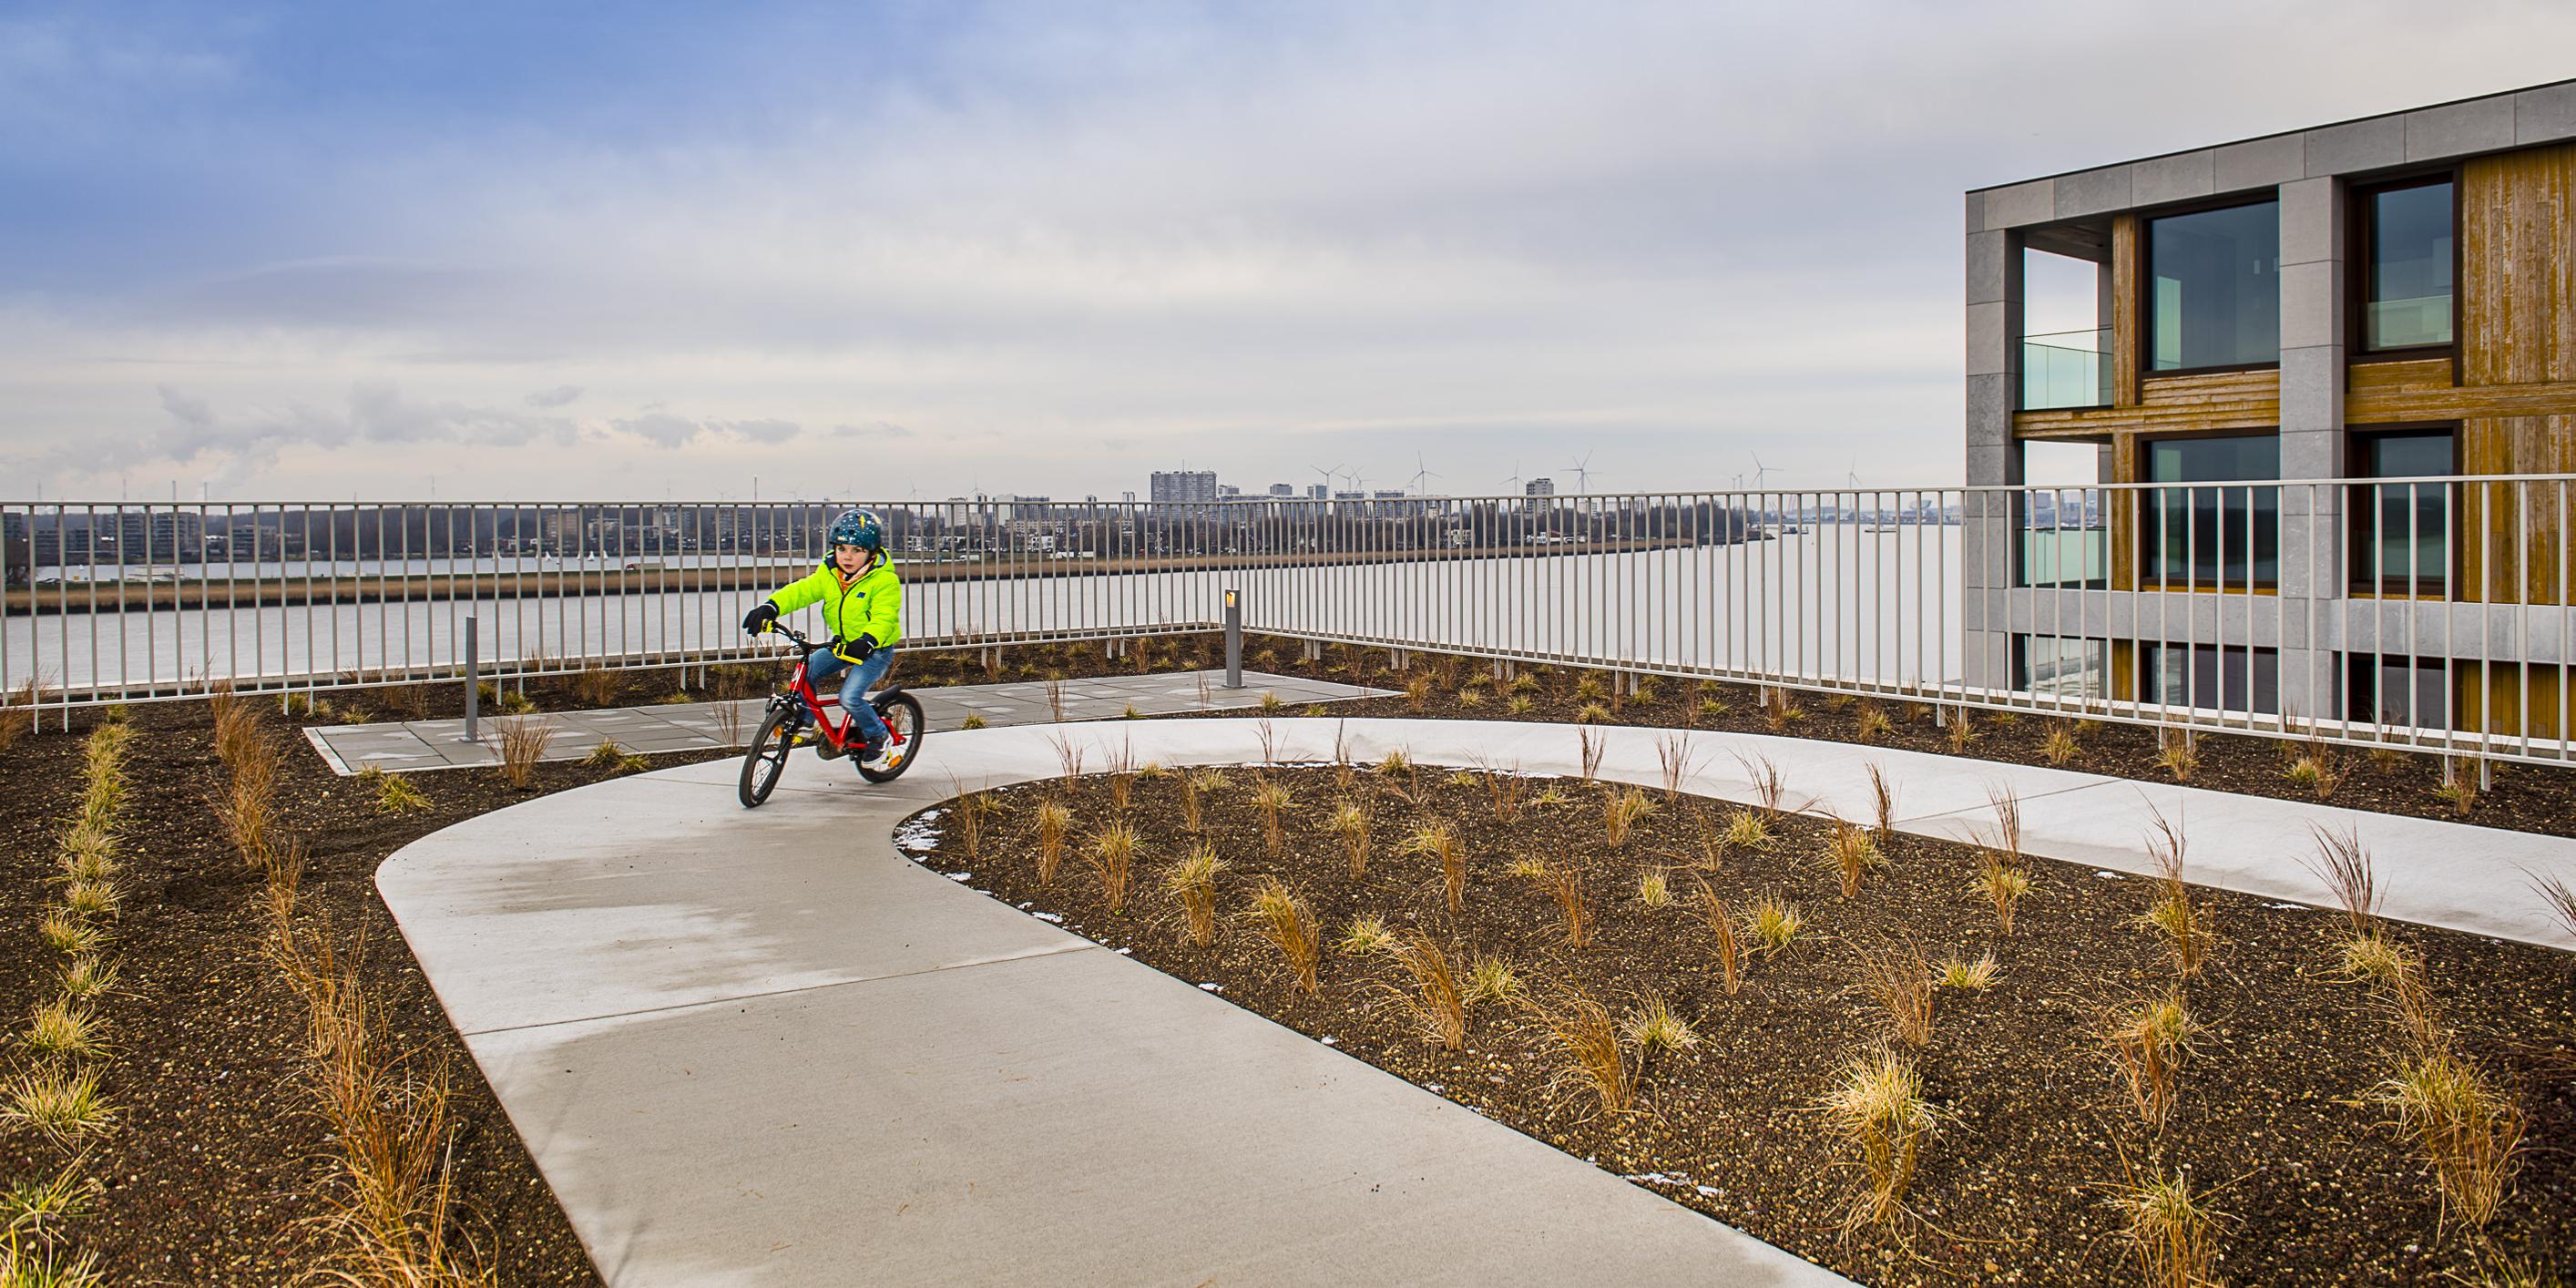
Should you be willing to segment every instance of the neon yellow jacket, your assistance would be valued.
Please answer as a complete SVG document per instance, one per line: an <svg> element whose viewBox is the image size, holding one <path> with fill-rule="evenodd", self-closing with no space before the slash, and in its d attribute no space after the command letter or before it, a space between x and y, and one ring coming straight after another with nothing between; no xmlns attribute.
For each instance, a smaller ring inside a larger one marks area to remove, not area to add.
<svg viewBox="0 0 2576 1288"><path fill-rule="evenodd" d="M778 590L769 597L782 616L810 605L821 604L825 626L842 641L853 641L863 634L873 638L878 647L892 647L900 637L902 587L889 558L880 552L870 566L854 577L845 579L832 559L827 557L815 572Z"/></svg>

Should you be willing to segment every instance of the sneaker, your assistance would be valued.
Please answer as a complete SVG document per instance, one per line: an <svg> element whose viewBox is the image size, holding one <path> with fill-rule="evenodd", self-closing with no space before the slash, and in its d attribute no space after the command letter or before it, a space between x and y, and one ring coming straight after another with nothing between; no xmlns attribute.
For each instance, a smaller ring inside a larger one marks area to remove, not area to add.
<svg viewBox="0 0 2576 1288"><path fill-rule="evenodd" d="M874 763L882 757L885 746L879 741L863 741L857 746L856 757L859 763Z"/></svg>

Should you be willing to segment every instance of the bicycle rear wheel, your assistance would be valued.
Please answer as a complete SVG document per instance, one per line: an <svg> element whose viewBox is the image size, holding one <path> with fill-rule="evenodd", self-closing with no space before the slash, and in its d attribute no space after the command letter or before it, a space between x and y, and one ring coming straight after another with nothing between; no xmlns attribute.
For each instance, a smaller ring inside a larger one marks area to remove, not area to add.
<svg viewBox="0 0 2576 1288"><path fill-rule="evenodd" d="M743 808L754 808L763 803L772 792L795 745L799 725L797 708L781 704L770 710L745 753L738 784L738 797Z"/></svg>
<svg viewBox="0 0 2576 1288"><path fill-rule="evenodd" d="M926 735L925 718L919 702L907 693L897 691L879 695L872 704L891 734L901 734L902 742L896 743L891 739L879 761L859 764L859 772L872 783L885 783L900 777L918 756Z"/></svg>

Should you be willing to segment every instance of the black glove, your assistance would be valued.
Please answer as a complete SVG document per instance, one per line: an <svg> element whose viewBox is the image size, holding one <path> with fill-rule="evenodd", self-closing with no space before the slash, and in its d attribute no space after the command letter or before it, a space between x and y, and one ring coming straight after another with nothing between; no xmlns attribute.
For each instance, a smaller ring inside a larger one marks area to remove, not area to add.
<svg viewBox="0 0 2576 1288"><path fill-rule="evenodd" d="M872 635L862 634L854 639L846 642L840 650L843 656L852 661L866 661L878 646Z"/></svg>
<svg viewBox="0 0 2576 1288"><path fill-rule="evenodd" d="M766 600L748 612L742 623L743 630L748 634L756 635L765 632L768 628L779 616L779 611L774 603Z"/></svg>

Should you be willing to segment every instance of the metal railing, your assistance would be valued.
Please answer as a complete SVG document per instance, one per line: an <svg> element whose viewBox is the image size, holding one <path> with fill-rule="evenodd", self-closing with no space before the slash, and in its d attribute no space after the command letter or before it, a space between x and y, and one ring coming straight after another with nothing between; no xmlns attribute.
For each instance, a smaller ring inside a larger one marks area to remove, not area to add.
<svg viewBox="0 0 2576 1288"><path fill-rule="evenodd" d="M2020 411L2105 407L2112 404L2114 328L2098 328L2023 336L2021 343L2022 386Z"/></svg>
<svg viewBox="0 0 2576 1288"><path fill-rule="evenodd" d="M1253 499L1208 504L1012 501L878 503L905 583L908 648L1118 639L1215 629L1225 590L1240 590L1249 629L1308 641L1778 685L1899 700L2542 761L2569 758L2570 475L2419 479L1699 492L1538 497ZM489 675L507 680L600 667L699 667L768 653L737 630L748 606L820 562L819 534L844 503L563 503L0 505L0 687L42 686L49 708L198 696L215 679L252 692L453 680L463 673L462 622L477 619Z"/></svg>

